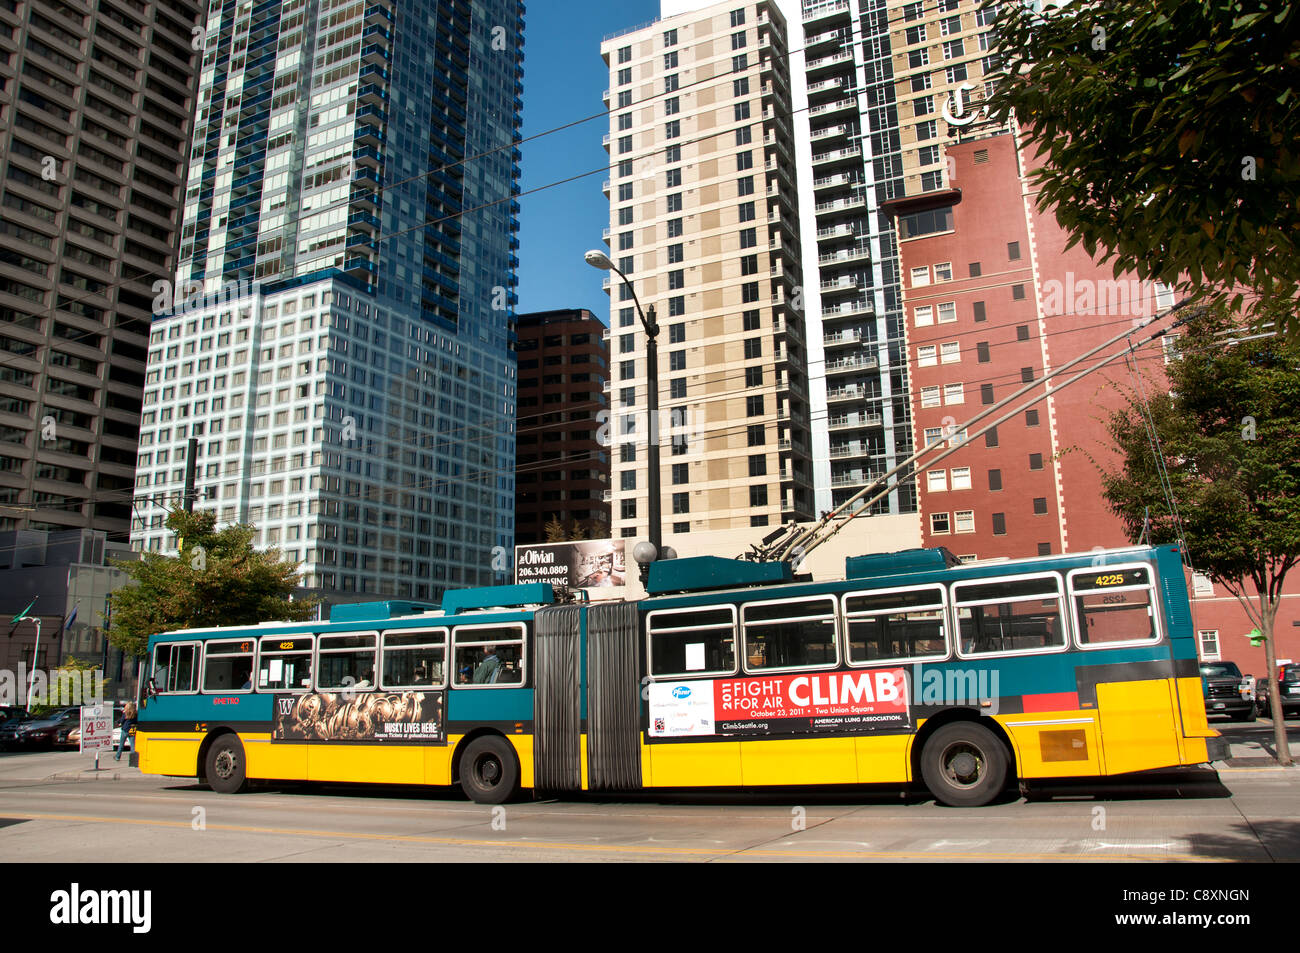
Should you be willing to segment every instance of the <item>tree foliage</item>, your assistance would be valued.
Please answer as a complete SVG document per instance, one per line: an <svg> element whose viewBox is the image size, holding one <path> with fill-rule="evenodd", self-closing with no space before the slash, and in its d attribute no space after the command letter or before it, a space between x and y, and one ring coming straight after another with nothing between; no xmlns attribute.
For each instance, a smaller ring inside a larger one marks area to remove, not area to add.
<svg viewBox="0 0 1300 953"><path fill-rule="evenodd" d="M1088 0L1056 6L1003 1L997 19L998 48L1007 74L987 103L992 117L1005 121L1013 112L1027 140L1046 154L1035 178L1043 205L1051 208L1072 242L1113 263L1114 269L1212 298L1252 290L1261 302L1295 299L1300 280L1300 5L1262 0L1212 0L1202 3L1152 2L1148 0ZM1290 330L1298 327L1293 315L1287 315Z"/></svg>
<svg viewBox="0 0 1300 953"><path fill-rule="evenodd" d="M190 513L178 508L171 511L166 525L178 538L178 558L147 552L142 561L118 561L114 564L127 573L132 581L112 595L110 641L131 655L143 655L150 635L182 628L245 625L274 620L305 620L315 612L315 601L289 599L299 580L298 563L282 562L279 550L256 551L251 544L256 528L242 524L216 530L214 513Z"/></svg>
<svg viewBox="0 0 1300 953"><path fill-rule="evenodd" d="M1121 457L1121 469L1103 475L1103 492L1134 542L1148 532L1153 542L1185 542L1193 566L1233 593L1262 634L1270 671L1276 671L1274 627L1286 575L1300 560L1300 342L1280 336L1257 337L1241 328L1242 320L1223 305L1189 311L1177 344L1180 357L1166 365L1169 390L1146 388L1110 418L1109 429ZM1264 321L1281 319L1284 306L1278 303L1262 315ZM1163 458L1173 509L1169 504L1157 460Z"/></svg>

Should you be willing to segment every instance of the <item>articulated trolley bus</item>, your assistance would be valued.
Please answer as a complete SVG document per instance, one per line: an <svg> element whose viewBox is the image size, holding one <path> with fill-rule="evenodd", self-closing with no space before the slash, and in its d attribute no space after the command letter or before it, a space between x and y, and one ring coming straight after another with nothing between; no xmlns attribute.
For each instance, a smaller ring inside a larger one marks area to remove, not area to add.
<svg viewBox="0 0 1300 953"><path fill-rule="evenodd" d="M137 731L140 765L146 773L198 777L219 792L239 792L250 779L455 785L479 803L500 803L524 789L562 796L565 792L923 782L936 799L949 805L986 805L1016 780L1098 777L1208 761L1218 735L1206 725L1187 591L1177 548L1166 546L961 565L943 548L849 558L844 581L799 581L789 565L696 556L652 564L646 599L556 605L549 585L533 584L450 591L439 607L394 601L335 606L328 621L169 632L150 639L150 673Z"/></svg>

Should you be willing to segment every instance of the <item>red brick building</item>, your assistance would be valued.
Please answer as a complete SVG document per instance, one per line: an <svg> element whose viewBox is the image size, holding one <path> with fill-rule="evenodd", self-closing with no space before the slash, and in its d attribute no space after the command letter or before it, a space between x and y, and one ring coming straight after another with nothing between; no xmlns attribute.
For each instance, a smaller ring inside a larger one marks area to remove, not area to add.
<svg viewBox="0 0 1300 953"><path fill-rule="evenodd" d="M568 309L522 314L517 318L518 344L517 456L515 530L516 545L546 541L545 525L554 518L569 527L582 522L590 539L609 536L610 514L610 461L608 449L598 439L608 406L608 345L604 338L605 325L586 309Z"/></svg>
<svg viewBox="0 0 1300 953"><path fill-rule="evenodd" d="M1067 238L1051 213L1041 210L1026 174L1036 161L1004 133L948 146L949 188L889 202L898 227L911 400L917 447L946 436L959 448L940 462L918 468L917 487L925 546L943 546L967 558L1016 557L1128 545L1128 540L1101 493L1100 473L1119 466L1104 423L1135 386L1149 393L1162 386L1167 343L1149 344L1022 410L981 437L976 432L1024 401L1019 400L968 429L962 423L1051 369L1059 367L1175 302L1169 289L1128 276L1116 279L1108 265L1098 265L1080 245L1065 251ZM1263 648L1252 648L1244 635L1252 628L1243 609L1222 587L1196 581L1192 617L1202 637L1202 657L1234 660L1247 672L1265 675ZM1300 659L1300 578L1289 585L1279 618L1278 659ZM1079 370L1128 347L1123 340L1081 364Z"/></svg>

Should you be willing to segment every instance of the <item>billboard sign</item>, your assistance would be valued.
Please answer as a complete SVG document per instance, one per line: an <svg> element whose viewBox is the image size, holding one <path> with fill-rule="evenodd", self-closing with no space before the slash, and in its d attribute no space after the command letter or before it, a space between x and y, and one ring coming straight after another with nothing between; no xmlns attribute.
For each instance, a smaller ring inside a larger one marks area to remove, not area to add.
<svg viewBox="0 0 1300 953"><path fill-rule="evenodd" d="M558 543L520 545L515 547L515 582L519 584L535 582L551 583L557 590L621 587L626 584L625 539L586 540Z"/></svg>

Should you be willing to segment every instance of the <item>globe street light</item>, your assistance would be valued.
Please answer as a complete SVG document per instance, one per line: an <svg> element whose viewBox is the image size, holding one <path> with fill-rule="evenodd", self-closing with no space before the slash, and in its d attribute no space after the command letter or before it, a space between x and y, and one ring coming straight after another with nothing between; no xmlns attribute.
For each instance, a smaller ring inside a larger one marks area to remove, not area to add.
<svg viewBox="0 0 1300 953"><path fill-rule="evenodd" d="M648 507L649 541L655 550L649 559L641 563L641 576L643 583L647 581L650 562L661 557L663 552L661 507L659 437L658 430L658 383L657 339L658 329L653 304L647 313L643 312L633 286L629 280L604 252L594 249L584 254L584 260L595 268L615 272L628 288L647 337L647 410L649 435L647 452L649 471L647 488L649 496Z"/></svg>

